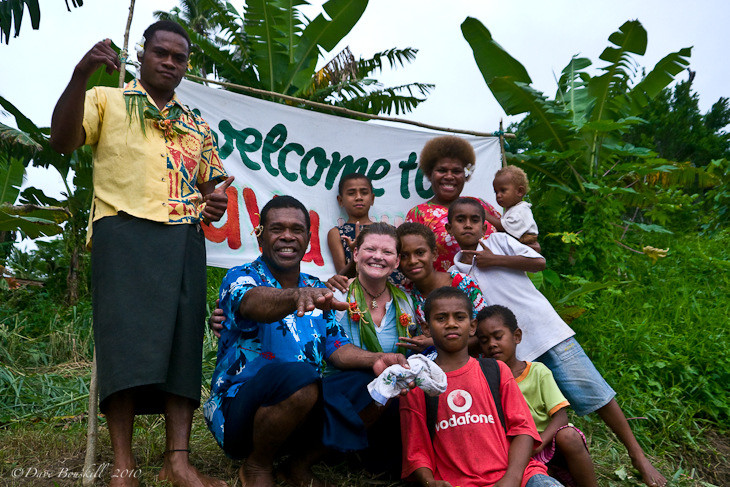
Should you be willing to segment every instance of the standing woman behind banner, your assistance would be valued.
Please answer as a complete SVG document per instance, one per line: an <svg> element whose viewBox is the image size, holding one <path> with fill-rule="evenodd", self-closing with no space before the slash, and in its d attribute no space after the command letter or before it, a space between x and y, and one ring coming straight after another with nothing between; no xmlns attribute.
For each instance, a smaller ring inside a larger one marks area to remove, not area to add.
<svg viewBox="0 0 730 487"><path fill-rule="evenodd" d="M421 223L429 227L435 234L438 254L433 267L439 271L447 271L453 264L453 258L460 249L457 243L446 230L448 206L460 196L466 181L473 170L476 157L474 150L469 142L459 137L447 135L434 138L427 142L421 152L419 159L419 167L431 183L434 196L428 201L411 208L406 217L406 221ZM500 219L501 214L482 198L476 197L488 213ZM496 231L495 227L487 223L486 236Z"/></svg>

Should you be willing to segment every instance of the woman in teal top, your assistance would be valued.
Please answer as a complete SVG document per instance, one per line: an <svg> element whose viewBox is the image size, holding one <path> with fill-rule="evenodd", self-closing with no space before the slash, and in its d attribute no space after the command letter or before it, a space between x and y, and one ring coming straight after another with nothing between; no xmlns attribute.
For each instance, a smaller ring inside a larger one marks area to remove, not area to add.
<svg viewBox="0 0 730 487"><path fill-rule="evenodd" d="M414 323L414 312L410 296L389 281L388 277L398 266L400 259L400 246L393 226L383 223L374 223L363 228L356 239L353 259L356 264L356 277L349 282L346 292L336 291L335 299L349 302L349 310L337 312L337 319L353 344L373 352L399 352L405 354L409 350L397 346L400 337L410 336L419 333Z"/></svg>
<svg viewBox="0 0 730 487"><path fill-rule="evenodd" d="M400 248L394 227L384 223L374 223L363 228L357 237L353 257L356 267L356 277L350 280L345 291L335 291L335 299L348 302L350 309L336 313L338 321L352 343L372 352L390 352L411 353L408 349L398 346L399 337L407 337L420 332L414 324L413 307L410 297L400 288L389 282L388 277L398 267ZM346 373L331 373L323 379L322 388L329 402L336 405L341 420L336 428L325 425L324 443L343 451L360 450L370 446L369 453L363 454L373 462L370 466L373 470L400 472L400 430L397 401L393 401L385 408L374 408L366 385L375 378L372 373L357 371ZM369 435L364 426L369 425Z"/></svg>

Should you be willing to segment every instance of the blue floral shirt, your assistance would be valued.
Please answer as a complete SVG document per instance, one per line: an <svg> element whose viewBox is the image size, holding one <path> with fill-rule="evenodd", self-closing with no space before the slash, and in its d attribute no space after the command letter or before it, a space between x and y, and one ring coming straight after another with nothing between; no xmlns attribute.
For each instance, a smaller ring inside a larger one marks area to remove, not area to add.
<svg viewBox="0 0 730 487"><path fill-rule="evenodd" d="M276 322L264 323L243 319L238 312L241 301L247 291L262 286L282 289L280 285L260 256L254 262L230 269L220 287L220 307L225 313L224 328L219 339L217 361L211 384L211 395L204 405L204 418L219 445L223 445L225 419L220 409L224 397L234 397L241 385L254 376L266 365L279 362L309 362L322 373L326 364L326 359L338 348L350 342L335 318L335 312L316 309L300 317L293 313ZM298 287L308 287L325 288L324 284L316 277L301 273Z"/></svg>

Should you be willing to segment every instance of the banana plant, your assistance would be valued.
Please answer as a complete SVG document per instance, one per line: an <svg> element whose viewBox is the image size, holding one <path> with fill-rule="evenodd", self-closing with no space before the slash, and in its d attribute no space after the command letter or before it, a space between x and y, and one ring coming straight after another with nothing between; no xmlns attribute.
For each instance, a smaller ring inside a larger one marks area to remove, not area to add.
<svg viewBox="0 0 730 487"><path fill-rule="evenodd" d="M92 154L89 146L83 146L69 155L62 155L51 149L48 140L50 129L38 127L7 99L0 97L0 107L14 117L17 129L0 123L0 239L19 231L24 237L33 238L62 234L64 245L69 261L67 284L67 301L72 305L78 298L85 243L85 230L88 220L88 213L93 195L92 166ZM31 164L35 167L48 169L53 168L58 174L65 187L61 199L47 196L42 189L31 185L20 192L26 168ZM118 74L108 74L100 67L90 78L87 87L98 86L117 86ZM126 79L131 79L131 73L126 73Z"/></svg>
<svg viewBox="0 0 730 487"><path fill-rule="evenodd" d="M20 188L24 180L26 167L32 158L43 152L43 145L35 140L30 134L0 123L0 232L13 232L20 231L22 235L31 238L54 235L62 231L60 223L66 220L69 215L66 209L59 206L40 205L29 203L19 204ZM18 114L15 122L27 128L32 125L35 135L41 132L11 104L0 96L0 104L8 112Z"/></svg>
<svg viewBox="0 0 730 487"><path fill-rule="evenodd" d="M168 13L156 12L157 17L175 20L185 27L202 56L191 57L192 68L200 74L212 74L219 80L372 113L403 113L411 110L423 101L434 85L423 83L413 83L392 87L383 87L372 75L386 63L392 68L413 61L417 50L411 48L390 50L377 53L370 59L360 59L355 62L357 68L348 72L348 77L339 76L335 82L316 70L317 63L324 54L331 52L352 29L361 17L367 5L367 0L328 0L321 5L324 11L311 20L304 16L300 8L310 3L303 0L249 0L241 11L230 2L218 0L182 0L180 7ZM206 12L209 21L204 28L194 20L202 12Z"/></svg>
<svg viewBox="0 0 730 487"><path fill-rule="evenodd" d="M557 93L551 99L534 87L526 68L493 39L488 29L475 18L467 18L461 25L463 35L471 47L477 65L488 87L508 115L528 114L519 126L529 141L519 152L509 154L510 161L528 170L534 191L531 199L555 234L575 250L576 235L582 233L577 252L565 259L572 263L581 260L596 274L603 271L612 248L623 239L629 228L657 232L668 231L658 224L637 224L636 217L665 222L667 213L691 202L691 196L676 194L676 187L666 190L656 184L665 175L672 175L672 180L681 180L680 174L712 184L712 176L680 162L664 160L650 150L624 142L623 135L634 125L646 122L637 116L643 107L688 66L692 48L683 48L664 57L643 78L637 58L645 53L648 40L647 32L638 20L627 21L608 37L609 44L599 56L598 72L587 70L593 65L590 59L574 56L559 75Z"/></svg>
<svg viewBox="0 0 730 487"><path fill-rule="evenodd" d="M18 37L20 30L24 14L27 8L31 23L31 27L35 30L39 28L41 16L40 6L38 0L2 0L0 3L0 39L9 45L10 35L12 31L14 37ZM83 0L71 0L73 7L79 7L83 5ZM65 0L67 9L70 11L69 0Z"/></svg>

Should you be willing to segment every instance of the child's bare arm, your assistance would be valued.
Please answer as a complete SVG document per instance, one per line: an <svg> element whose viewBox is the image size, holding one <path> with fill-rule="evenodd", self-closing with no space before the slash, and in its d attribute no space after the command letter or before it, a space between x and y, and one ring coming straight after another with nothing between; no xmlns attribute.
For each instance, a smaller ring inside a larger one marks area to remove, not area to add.
<svg viewBox="0 0 730 487"><path fill-rule="evenodd" d="M467 256L474 256L477 267L486 268L495 266L504 267L529 272L538 272L544 270L546 266L546 262L544 258L537 258L521 256L499 255L495 254L490 250L480 241L481 249L472 251L466 250L462 250L462 255Z"/></svg>
<svg viewBox="0 0 730 487"><path fill-rule="evenodd" d="M520 487L525 469L531 457L535 439L528 435L515 435L511 440L508 455L508 464L507 469L504 475L493 487Z"/></svg>
<svg viewBox="0 0 730 487"><path fill-rule="evenodd" d="M419 484L423 487L452 487L450 483L446 481L439 481L434 479L433 472L428 468L424 467L420 467L413 472L413 476Z"/></svg>
<svg viewBox="0 0 730 487"><path fill-rule="evenodd" d="M333 227L328 233L327 238L328 246L332 256L335 269L337 274L346 275L350 277L354 277L354 263L351 261L350 263L346 263L345 253L341 243L341 238L337 227ZM348 272L352 273L352 276L349 276Z"/></svg>
<svg viewBox="0 0 730 487"><path fill-rule="evenodd" d="M497 231L503 232L505 231L500 218L487 212L486 211L485 217L486 215L486 220L491 224L497 229Z"/></svg>
<svg viewBox="0 0 730 487"><path fill-rule="evenodd" d="M563 407L552 415L550 422L544 431L539 434L542 440L541 445L533 451L533 456L543 450L551 444L559 428L560 428L568 424L567 408Z"/></svg>

